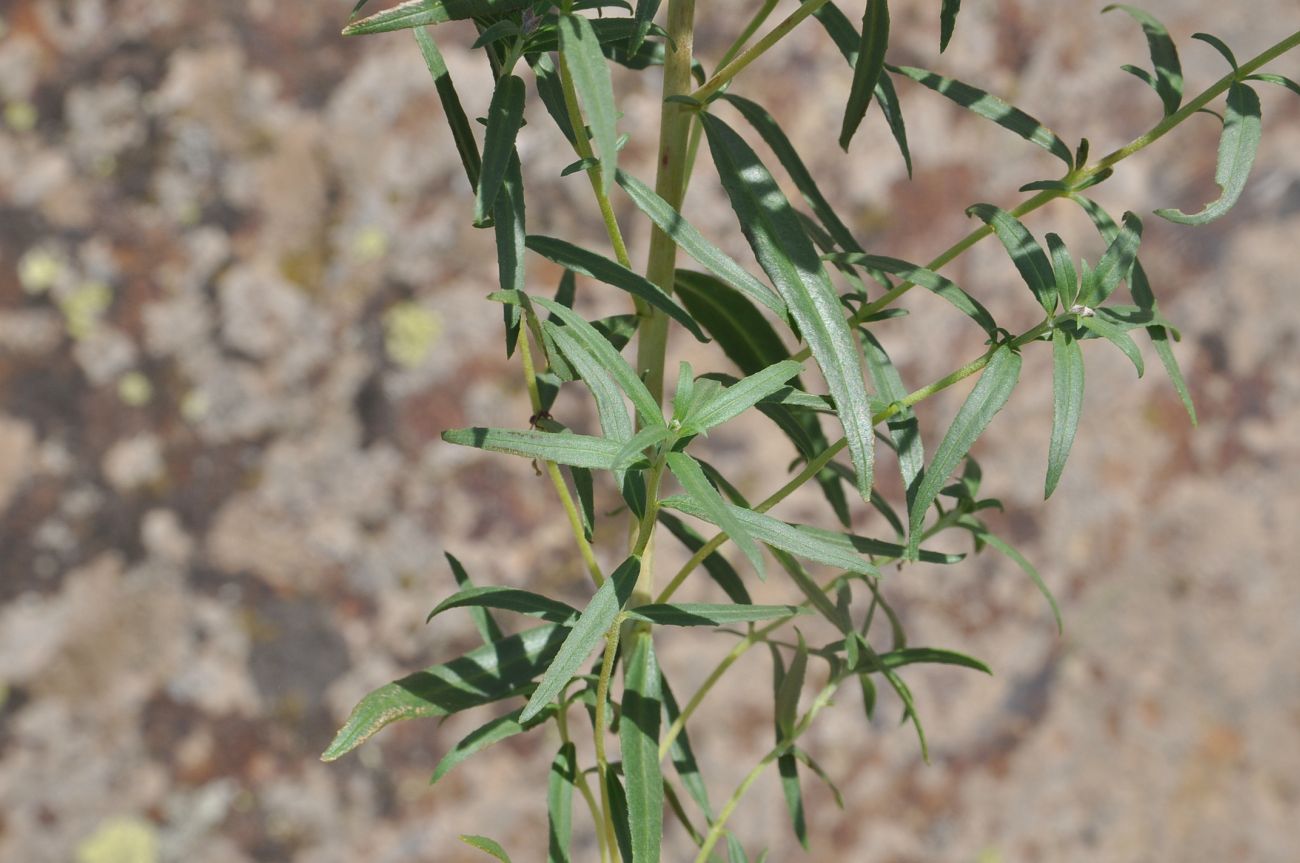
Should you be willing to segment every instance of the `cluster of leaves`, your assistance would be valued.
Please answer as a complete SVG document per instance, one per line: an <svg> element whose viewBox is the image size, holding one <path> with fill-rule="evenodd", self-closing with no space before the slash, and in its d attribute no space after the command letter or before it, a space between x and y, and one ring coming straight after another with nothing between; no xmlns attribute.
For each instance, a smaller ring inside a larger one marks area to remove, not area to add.
<svg viewBox="0 0 1300 863"><path fill-rule="evenodd" d="M808 843L799 768L830 780L797 740L844 683L857 681L870 719L880 681L896 693L925 753L921 720L900 668L923 662L989 670L981 662L953 651L912 646L882 590L883 566L918 561L952 565L964 557L922 547L952 528L1013 558L1046 596L1059 626L1060 611L1034 567L983 523L980 513L1000 503L979 497L981 472L969 451L1017 386L1025 347L1050 342L1055 400L1044 494L1057 487L1079 423L1084 384L1083 342L1099 339L1113 344L1144 372L1133 331L1145 331L1190 414L1192 403L1170 346L1179 333L1161 314L1138 256L1143 222L1131 212L1116 220L1082 192L1110 175L1116 163L1227 93L1217 173L1222 196L1195 215L1158 209L1161 218L1196 225L1220 216L1239 198L1260 137L1260 104L1250 80L1300 89L1289 79L1255 71L1297 38L1243 65L1217 38L1197 33L1230 62L1230 75L1184 106L1179 56L1165 28L1143 11L1123 6L1146 33L1154 71L1125 67L1157 91L1164 119L1136 144L1091 163L1086 139L1073 149L1029 114L974 86L926 70L886 63L890 20L887 0L868 0L859 28L828 0L806 0L773 34L814 16L852 69L839 144L847 149L874 99L911 172L906 130L894 78L917 82L1062 159L1065 175L1024 186L1035 195L1012 211L979 202L966 211L983 223L964 241L927 266L867 252L836 213L773 116L755 101L728 91L735 76L776 40L740 51L778 4L765 1L712 77L692 61L697 91L670 95L706 149L763 276L756 275L693 227L674 204L686 191L651 187L619 167L619 117L609 64L638 69L668 63L673 34L655 24L659 1L412 0L350 23L347 35L411 29L430 68L474 195L473 224L495 230L507 353L521 352L535 412L531 428L463 428L444 432L446 442L537 460L550 472L597 586L584 609L524 589L475 586L455 558L447 556L460 589L432 611L470 610L484 646L376 690L360 703L323 757L337 759L395 720L442 716L490 704L524 701L455 744L435 769L434 781L484 747L554 721L563 741L550 770L548 860L569 861L575 793L591 807L604 860L657 861L666 804L708 860L722 840L732 861L748 859L725 823L757 771L776 763L798 838ZM686 723L701 698L742 652L762 643L773 658L774 746L722 808L715 808L691 749ZM589 174L616 256L525 231L524 174L516 148L529 89L515 69L529 68L537 96L578 158L565 172ZM875 332L901 314L892 302L918 284L949 303L988 334L988 351L932 385L909 391ZM762 413L791 441L794 477L781 489L755 505L700 455L696 440L752 408ZM987 234L999 239L1043 314L1039 324L1017 335L1000 327L982 303L935 270ZM696 340L713 342L733 367L700 375L682 362L670 410L622 351L656 315L670 319ZM654 652L657 627L709 626L740 640L704 688L682 709ZM471 19L496 81L481 149L427 25ZM658 284L631 268L607 204L615 186L698 267ZM1041 243L1019 218L1059 197L1080 205L1108 245L1095 265L1076 259L1054 232ZM598 473L609 473L637 528L623 563L605 575L590 556ZM975 373L981 376L928 460L913 405L929 395ZM754 605L740 573L718 550L729 539L762 579L767 551L802 597L789 605ZM806 480L817 482L842 530L787 523L766 512ZM589 321L574 309L579 276L630 294L637 313ZM659 524L695 555L656 597L646 552ZM564 386L583 386L595 404L601 435L573 433L548 412ZM767 144L808 208L797 209L750 143L716 109L730 107ZM596 744L596 795L578 761L567 718L574 706L585 708ZM875 448L894 449L907 493L900 510L875 490ZM697 565L720 587L728 603L669 602ZM525 273L528 252L560 265L566 274L552 297L537 295ZM884 539L848 533L853 494L878 512L890 532ZM819 646L780 633L801 614L821 617L834 637ZM537 618L542 624L508 635L493 610ZM667 758L705 826L699 830L660 763ZM940 49L950 40L960 3L943 0ZM802 381L810 360L827 384L826 394L811 393ZM603 741L611 712L622 757L607 759ZM470 844L506 861L501 846L483 837L465 837ZM681 515L719 528L707 542ZM798 708L812 679L825 680L802 714ZM833 575L819 584L805 566L826 566ZM777 328L785 328L805 349L793 354ZM616 667L623 668L621 697L611 698ZM808 670L812 659L826 664L820 678ZM1131 302L1114 301L1123 284ZM664 492L670 476L681 492Z"/></svg>

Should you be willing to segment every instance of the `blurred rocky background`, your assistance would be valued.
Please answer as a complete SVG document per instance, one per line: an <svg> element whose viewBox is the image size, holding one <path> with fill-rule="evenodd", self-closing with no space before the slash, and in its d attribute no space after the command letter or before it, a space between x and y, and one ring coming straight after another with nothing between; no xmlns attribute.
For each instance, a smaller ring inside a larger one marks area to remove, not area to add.
<svg viewBox="0 0 1300 863"><path fill-rule="evenodd" d="M587 588L547 485L526 462L442 446L439 431L460 424L527 424L521 373L502 356L491 234L469 227L471 198L426 71L409 34L341 39L351 0L209 3L174 0L2 0L0 17L0 860L33 863L451 861L484 859L455 842L462 831L496 836L522 861L541 860L546 819L541 787L555 743L549 730L503 744L428 788L439 755L488 714L397 726L331 766L316 760L354 702L372 687L471 647L473 628L452 613L425 627L425 613L455 587L440 553L454 551L479 583L526 584L582 603ZM1049 351L1028 349L1022 386L979 448L987 491L1008 505L995 525L1034 559L1061 600L1067 627L1059 637L1039 596L1011 562L986 554L951 568L899 571L887 585L916 643L963 649L990 662L996 678L950 669L910 673L934 752L928 767L888 699L872 725L848 691L807 740L845 795L845 813L813 778L806 780L813 848L802 852L791 837L775 776L762 778L734 824L751 852L770 847L772 859L879 863L1057 861L1291 861L1300 802L1300 442L1300 275L1300 99L1263 85L1265 139L1246 194L1227 219L1195 230L1148 218L1142 255L1167 315L1184 326L1180 355L1202 419L1193 430L1151 353L1145 380L1109 347L1089 342L1087 407L1072 461L1052 502L1040 501L1051 412ZM899 82L917 171L910 182L875 107L848 157L833 147L849 71L819 28L808 24L737 86L776 112L869 249L924 261L970 229L962 208L981 199L1012 206L1017 185L1057 174L1051 158L923 89ZM937 57L938 2L895 3L892 59L951 73L1009 98L1073 142L1086 134L1098 154L1125 143L1159 118L1159 101L1118 65L1149 62L1139 28L1095 2L995 0L965 4L950 51ZM693 738L720 800L771 742L768 657L755 650L700 712ZM1212 200L1218 122L1205 116L1128 162L1097 193L1114 213ZM1192 94L1226 70L1190 33L1209 29L1249 58L1300 22L1294 0L1148 0L1179 41ZM584 177L557 177L570 157L533 101L522 139L531 229L601 243ZM909 384L916 387L978 354L981 339L931 296L907 296L911 318L879 328ZM791 452L769 426L740 424L709 439L710 453L756 495L770 492ZM1029 297L999 248L985 242L948 270L1010 326L1031 321ZM654 74L616 79L625 96L626 164L649 180L659 85ZM490 82L469 27L451 23L436 31L471 118L485 114ZM731 636L667 632L659 647L679 693L692 691ZM702 159L689 216L741 257L731 214ZM702 2L699 54L716 60L746 16L746 2ZM1078 214L1062 205L1033 217L1095 262L1101 247ZM923 407L931 448L964 392L951 392ZM618 200L639 259L647 238L629 202ZM583 309L620 311L619 300L584 285ZM826 519L813 497L783 507L789 518ZM728 367L704 347L677 345L702 369ZM558 272L533 260L530 282L548 292ZM585 410L575 398L560 406L580 426ZM689 859L678 836L665 859ZM1300 78L1300 56L1277 67Z"/></svg>

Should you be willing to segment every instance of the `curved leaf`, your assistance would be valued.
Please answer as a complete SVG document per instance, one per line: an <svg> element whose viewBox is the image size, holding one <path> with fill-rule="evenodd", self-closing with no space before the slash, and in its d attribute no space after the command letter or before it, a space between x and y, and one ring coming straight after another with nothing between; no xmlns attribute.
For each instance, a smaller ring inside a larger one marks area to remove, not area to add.
<svg viewBox="0 0 1300 863"><path fill-rule="evenodd" d="M1049 315L1057 308L1056 278L1046 254L1030 232L1015 216L990 204L978 203L966 209L967 215L976 215L992 227L1035 297Z"/></svg>
<svg viewBox="0 0 1300 863"><path fill-rule="evenodd" d="M1103 8L1103 13L1116 9L1124 11L1140 24L1146 37L1155 73L1154 77L1149 73L1131 66L1124 66L1125 70L1147 82L1158 94L1163 104L1164 114L1168 116L1176 112L1181 104L1183 80L1179 58L1173 42L1166 28L1155 18L1145 11L1126 4L1112 4Z"/></svg>
<svg viewBox="0 0 1300 863"><path fill-rule="evenodd" d="M511 863L509 856L498 842L487 837L483 836L463 834L459 837L462 842L495 858L502 863Z"/></svg>
<svg viewBox="0 0 1300 863"><path fill-rule="evenodd" d="M941 13L940 53L944 52L950 41L954 31L957 16L960 10L961 0L942 0Z"/></svg>
<svg viewBox="0 0 1300 863"><path fill-rule="evenodd" d="M481 167L481 159L472 129L466 116L443 58L434 41L424 27L413 28L413 33L429 71L433 79L458 153L471 189L477 189Z"/></svg>
<svg viewBox="0 0 1300 863"><path fill-rule="evenodd" d="M919 422L913 409L909 407L900 411L888 420L887 427L897 455L904 485L907 492L908 506L912 505L916 479L924 469L924 448L919 429ZM882 345L869 333L864 333L865 356L868 369L877 390L883 398L892 403L901 401L908 393L897 370ZM905 532L900 527L900 535Z"/></svg>
<svg viewBox="0 0 1300 863"><path fill-rule="evenodd" d="M408 0L395 6L349 24L341 33L346 36L376 33L442 23L449 21L473 18L489 18L522 8L530 4L533 0Z"/></svg>
<svg viewBox="0 0 1300 863"><path fill-rule="evenodd" d="M476 608L493 608L512 611L529 616L536 617L555 623L570 624L579 612L565 603L546 596L521 589L496 586L479 587L468 587L457 592L440 603L427 616L426 623L446 610L463 607Z"/></svg>
<svg viewBox="0 0 1300 863"><path fill-rule="evenodd" d="M512 149L493 213L500 285L502 290L523 291L526 280L525 247L525 207L522 171L517 152ZM503 309L506 331L507 357L511 356L516 345L521 315L518 306L504 305Z"/></svg>
<svg viewBox="0 0 1300 863"><path fill-rule="evenodd" d="M970 317L991 336L997 334L997 325L985 307L950 280L929 269L896 258L860 253L834 253L825 257L832 261L867 267L899 276L936 294Z"/></svg>
<svg viewBox="0 0 1300 863"><path fill-rule="evenodd" d="M1092 285L1095 290L1080 293L1078 302L1088 306L1099 306L1110 296L1121 281L1128 279L1136 260L1142 234L1142 223L1134 213L1126 212L1123 217L1123 225L1109 245L1093 273Z"/></svg>
<svg viewBox="0 0 1300 863"><path fill-rule="evenodd" d="M1059 631L1063 633L1063 621L1059 606L1054 596L1036 569L1019 551L996 535L989 532L983 524L968 516L958 520L958 525L970 531L977 541L987 544L1015 562L1032 581L1048 603Z"/></svg>
<svg viewBox="0 0 1300 863"><path fill-rule="evenodd" d="M1156 215L1180 224L1198 225L1207 223L1225 214L1238 200L1246 184L1261 137L1261 108L1258 96L1252 88L1237 81L1229 88L1223 129L1220 141L1215 179L1221 190L1221 196L1198 213L1189 215L1178 209L1160 209L1155 211Z"/></svg>
<svg viewBox="0 0 1300 863"><path fill-rule="evenodd" d="M505 637L499 626L489 611L483 607L471 608L471 616L480 635L485 644L500 640ZM455 580L461 589L469 589L475 587L460 561L447 551L443 553L450 566Z"/></svg>
<svg viewBox="0 0 1300 863"><path fill-rule="evenodd" d="M749 145L721 120L706 114L701 117L717 169L745 234L760 263L782 297L829 386L836 403L858 479L858 490L865 501L870 496L874 457L874 438L871 413L863 376L861 355L829 277L788 201Z"/></svg>
<svg viewBox="0 0 1300 863"><path fill-rule="evenodd" d="M985 663L962 653L942 649L915 647L892 651L878 655L876 659L882 667L892 669L914 664L931 664L952 665L971 669L992 675L992 671Z"/></svg>
<svg viewBox="0 0 1300 863"><path fill-rule="evenodd" d="M655 624L687 627L698 626L730 626L736 624L786 618L808 613L806 609L789 605L714 604L705 603L675 603L671 604L650 604L638 606L627 613L627 618L634 620L642 620Z"/></svg>
<svg viewBox="0 0 1300 863"><path fill-rule="evenodd" d="M551 705L525 724L519 718L523 708L489 721L459 741L439 762L429 783L435 784L456 766L473 755L505 739L528 731L548 721L555 714L555 706Z"/></svg>
<svg viewBox="0 0 1300 863"><path fill-rule="evenodd" d="M474 211L474 224L478 227L487 227L515 150L515 141L523 120L523 111L526 91L523 80L513 75L507 75L498 81L489 106L480 180L477 188Z"/></svg>
<svg viewBox="0 0 1300 863"><path fill-rule="evenodd" d="M1053 355L1053 420L1044 497L1049 498L1057 485L1070 451L1076 432L1081 413L1084 389L1084 363L1081 349L1076 340L1062 329L1057 328L1052 331Z"/></svg>
<svg viewBox="0 0 1300 863"><path fill-rule="evenodd" d="M1021 357L1009 347L1004 345L996 349L975 387L965 401L936 451L931 464L919 479L914 502L910 509L908 555L912 560L917 558L926 513L953 471L957 467L997 412L1005 405L1018 380L1021 364Z"/></svg>
<svg viewBox="0 0 1300 863"><path fill-rule="evenodd" d="M400 720L445 716L521 693L547 666L559 650L569 630L562 626L547 624L481 647L445 664L436 665L376 689L360 701L321 758L325 761L333 761L354 749L387 725Z"/></svg>
<svg viewBox="0 0 1300 863"><path fill-rule="evenodd" d="M602 583L568 634L529 700L520 717L521 721L527 721L537 714L561 692L596 645L605 635L630 597L640 571L640 558L634 555L628 558Z"/></svg>
<svg viewBox="0 0 1300 863"><path fill-rule="evenodd" d="M854 74L839 137L839 145L846 151L853 136L864 117L883 71L890 30L890 18L887 0L868 0L864 12L858 57L854 67Z"/></svg>

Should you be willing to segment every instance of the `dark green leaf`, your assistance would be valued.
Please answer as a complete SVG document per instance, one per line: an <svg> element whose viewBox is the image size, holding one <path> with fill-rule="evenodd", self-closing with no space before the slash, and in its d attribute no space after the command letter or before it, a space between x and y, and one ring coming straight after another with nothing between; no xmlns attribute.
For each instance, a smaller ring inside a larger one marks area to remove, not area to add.
<svg viewBox="0 0 1300 863"><path fill-rule="evenodd" d="M607 769L605 775L615 835L621 859L626 862L636 863L634 852L628 800L622 784L613 769Z"/></svg>
<svg viewBox="0 0 1300 863"><path fill-rule="evenodd" d="M643 620L659 625L686 626L728 626L743 623L785 618L807 613L796 606L783 605L718 604L697 603L676 603L672 604L650 604L639 606L628 612L628 619Z"/></svg>
<svg viewBox="0 0 1300 863"><path fill-rule="evenodd" d="M572 817L572 803L577 784L578 769L575 746L571 741L562 745L551 766L548 779L548 850L547 863L571 863Z"/></svg>
<svg viewBox="0 0 1300 863"><path fill-rule="evenodd" d="M807 665L808 650L802 635L797 629L798 645L788 670L782 677L775 696L775 713L779 734L778 743L792 739L796 720L800 695L802 691Z"/></svg>
<svg viewBox="0 0 1300 863"><path fill-rule="evenodd" d="M531 458L547 460L562 464L599 470L619 470L631 466L625 461L617 460L623 445L617 441L569 433L555 433L474 427L444 431L442 435L443 440L449 443Z"/></svg>
<svg viewBox="0 0 1300 863"><path fill-rule="evenodd" d="M925 288L946 300L973 320L991 336L997 334L997 325L985 307L950 280L929 269L896 258L860 253L838 253L826 256L829 260L865 267L900 276L912 283Z"/></svg>
<svg viewBox="0 0 1300 863"><path fill-rule="evenodd" d="M502 740L528 731L548 721L556 711L555 705L550 705L526 724L519 720L522 708L487 722L458 742L439 762L429 784L436 783L456 766L478 752Z"/></svg>
<svg viewBox="0 0 1300 863"><path fill-rule="evenodd" d="M536 715L561 692L596 645L605 635L630 597L640 571L640 558L634 555L626 559L597 590L568 635L531 697L521 717L524 722Z"/></svg>
<svg viewBox="0 0 1300 863"><path fill-rule="evenodd" d="M1193 426L1197 425L1197 417L1191 396L1169 341L1167 328L1161 327L1150 327L1147 331L1151 338L1154 347L1189 416Z"/></svg>
<svg viewBox="0 0 1300 863"><path fill-rule="evenodd" d="M423 27L416 27L413 32L434 82L454 141L471 189L477 189L481 168L481 160L474 136L443 58L433 39Z"/></svg>
<svg viewBox="0 0 1300 863"><path fill-rule="evenodd" d="M1064 243L1059 236L1049 232L1046 237L1050 253L1055 280L1056 290L1061 307L1068 310L1074 306L1078 300L1079 284L1073 261Z"/></svg>
<svg viewBox="0 0 1300 863"><path fill-rule="evenodd" d="M720 526L736 544L750 561L761 578L765 573L762 552L757 542L749 533L742 522L732 514L728 506L717 491L708 481L698 463L690 456L682 452L674 452L667 455L667 464L695 505L707 514L707 520Z"/></svg>
<svg viewBox="0 0 1300 863"><path fill-rule="evenodd" d="M1219 148L1215 180L1222 190L1221 196L1198 213L1189 215L1177 209L1158 209L1156 215L1180 224L1198 225L1207 223L1223 215L1236 203L1244 188L1254 161L1261 136L1261 108L1258 96L1250 86L1238 82L1231 85L1228 92L1227 107Z"/></svg>
<svg viewBox="0 0 1300 863"><path fill-rule="evenodd" d="M590 469L571 467L570 471L578 500L584 535L588 542L592 541L595 519L594 488L592 475Z"/></svg>
<svg viewBox="0 0 1300 863"><path fill-rule="evenodd" d="M635 12L636 29L633 35L628 40L628 52L634 54L640 49L645 38L651 29L651 25L660 5L660 0L637 0Z"/></svg>
<svg viewBox="0 0 1300 863"><path fill-rule="evenodd" d="M1038 145L1063 161L1069 169L1073 167L1071 151L1059 137L1033 117L991 94L952 78L947 78L923 69L905 66L900 67L888 66L889 70L902 74L935 91L973 112L990 120L1026 140Z"/></svg>
<svg viewBox="0 0 1300 863"><path fill-rule="evenodd" d="M888 45L890 26L890 18L887 0L868 0L864 12L861 37L857 60L854 66L854 74L839 137L839 145L846 151L851 140L865 114L884 68L886 50Z"/></svg>
<svg viewBox="0 0 1300 863"><path fill-rule="evenodd" d="M493 212L500 284L502 290L523 291L526 283L525 246L525 203L521 168L517 153L512 150L509 156L506 172L500 187ZM503 306L505 320L507 357L512 354L517 341L521 312L517 306L507 304Z"/></svg>
<svg viewBox="0 0 1300 863"><path fill-rule="evenodd" d="M532 0L408 0L395 6L349 24L342 32L344 36L376 33L442 23L447 21L474 18L490 18L528 6Z"/></svg>
<svg viewBox="0 0 1300 863"><path fill-rule="evenodd" d="M1093 274L1094 291L1080 294L1078 302L1088 306L1099 306L1111 295L1120 282L1127 279L1137 259L1137 253L1142 234L1142 223L1134 213L1126 212L1123 217L1123 225L1107 249Z"/></svg>
<svg viewBox="0 0 1300 863"><path fill-rule="evenodd" d="M641 210L684 251L727 284L770 309L779 316L786 317L785 305L770 289L697 231L666 201L647 186L623 171L618 171L617 181Z"/></svg>
<svg viewBox="0 0 1300 863"><path fill-rule="evenodd" d="M475 201L474 222L477 227L485 227L494 210L498 194L514 153L516 136L522 123L525 94L525 83L515 75L507 75L498 81L489 107L481 174Z"/></svg>
<svg viewBox="0 0 1300 863"><path fill-rule="evenodd" d="M415 718L441 717L506 698L521 692L544 670L558 651L569 629L553 624L547 624L481 647L447 663L431 667L374 690L359 703L322 757L323 761L333 761L355 748L391 722Z"/></svg>
<svg viewBox="0 0 1300 863"><path fill-rule="evenodd" d="M1211 34L1202 32L1192 34L1192 38L1205 42L1218 51L1229 64L1235 72L1238 68L1238 64L1234 54L1227 44L1217 37Z"/></svg>
<svg viewBox="0 0 1300 863"><path fill-rule="evenodd" d="M684 724L670 746L669 756L684 786L710 822L714 817L712 806L689 740L687 728ZM682 714L669 685L667 678L661 673L661 691L664 702L665 717L670 724L675 723Z"/></svg>
<svg viewBox="0 0 1300 863"><path fill-rule="evenodd" d="M1258 73L1247 76L1246 80L1254 80L1278 85L1286 88L1298 96L1300 96L1300 84L1294 80L1281 75L1269 73Z"/></svg>
<svg viewBox="0 0 1300 863"><path fill-rule="evenodd" d="M786 671L779 652L774 645L769 645L773 658L773 675L775 708L774 723L776 742L781 745L790 739L806 666L807 651L800 633L800 648L796 653L790 672ZM777 761L778 771L793 830L801 845L806 849L808 845L805 812L795 756L791 747L779 755ZM791 687L792 678L797 673L798 678Z"/></svg>
<svg viewBox="0 0 1300 863"><path fill-rule="evenodd" d="M912 408L904 408L888 420L887 427L896 450L910 509L916 488L916 480L924 468L924 449L917 418ZM876 389L884 399L894 402L902 400L908 392L891 360L880 343L869 333L864 333L864 343L866 364Z"/></svg>
<svg viewBox="0 0 1300 863"><path fill-rule="evenodd" d="M604 194L609 195L617 168L618 117L609 69L591 22L583 16L569 14L559 17L560 51L569 68L578 97L592 131L596 155L601 165L601 179Z"/></svg>
<svg viewBox="0 0 1300 863"><path fill-rule="evenodd" d="M660 689L660 672L656 661L650 630L633 632L627 655L620 725L620 744L628 800L634 861L659 861L662 830L663 780L658 753L662 696Z"/></svg>
<svg viewBox="0 0 1300 863"><path fill-rule="evenodd" d="M507 38L519 36L523 33L515 22L507 19L502 19L482 29L478 37L471 46L472 49L479 49Z"/></svg>
<svg viewBox="0 0 1300 863"><path fill-rule="evenodd" d="M1005 405L1018 380L1021 364L1021 357L1009 347L1003 346L996 349L975 387L965 401L936 451L931 464L919 479L914 501L909 513L909 557L915 559L922 536L922 528L927 511L953 471L957 467L997 412Z"/></svg>
<svg viewBox="0 0 1300 863"><path fill-rule="evenodd" d="M941 25L940 48L941 53L946 50L954 31L957 16L960 10L961 0L943 0L941 8Z"/></svg>
<svg viewBox="0 0 1300 863"><path fill-rule="evenodd" d="M494 586L475 587L471 586L461 590L446 599L431 611L426 619L426 623L443 612L452 608L467 607L474 609L494 608L512 611L529 616L536 617L555 623L570 624L578 614L577 610L560 601L522 589Z"/></svg>
<svg viewBox="0 0 1300 863"><path fill-rule="evenodd" d="M1140 378L1144 373L1144 363L1139 349L1130 336L1121 328L1100 317L1081 315L1078 322L1086 329L1099 336L1108 340L1123 352L1133 364Z"/></svg>
<svg viewBox="0 0 1300 863"><path fill-rule="evenodd" d="M919 648L906 648L881 654L875 659L881 667L892 669L914 664L933 664L952 665L971 669L992 675L992 671L985 663L964 654L948 650L917 647Z"/></svg>
<svg viewBox="0 0 1300 863"><path fill-rule="evenodd" d="M1059 631L1063 632L1063 623L1061 613L1056 599L1036 569L1019 551L996 535L989 532L983 524L966 515L957 524L971 532L978 542L984 542L1015 562L1032 581L1048 603Z"/></svg>
<svg viewBox="0 0 1300 863"><path fill-rule="evenodd" d="M708 114L701 117L721 179L743 230L760 263L782 297L829 386L836 403L858 479L858 489L864 500L870 497L874 456L874 438L871 413L864 382L861 356L832 285L816 251L787 200L750 146L723 122Z"/></svg>
<svg viewBox="0 0 1300 863"><path fill-rule="evenodd" d="M883 73L877 81L875 96L897 145L904 160L908 177L912 178L913 170L905 124L896 90L889 75Z"/></svg>
<svg viewBox="0 0 1300 863"><path fill-rule="evenodd" d="M738 574L722 555L715 551L709 554L703 561L703 565L710 576L734 602L748 604L752 601ZM671 533L693 553L699 550L705 544L705 540L698 533L675 516L661 509L658 514L658 518Z"/></svg>
<svg viewBox="0 0 1300 863"><path fill-rule="evenodd" d="M709 341L687 313L656 285L637 273L608 258L560 239L538 235L529 235L525 243L529 249L558 264L574 271L597 279L639 297L662 311L682 325L699 340L703 342Z"/></svg>
<svg viewBox="0 0 1300 863"><path fill-rule="evenodd" d="M499 843L487 837L467 834L459 837L462 842L495 858L502 863L511 863L509 856Z"/></svg>
<svg viewBox="0 0 1300 863"><path fill-rule="evenodd" d="M1155 74L1153 78L1149 73L1137 74L1144 71L1129 67L1124 67L1150 84L1159 96L1163 104L1165 116L1169 116L1178 110L1182 99L1183 79L1179 58L1173 42L1166 28L1149 13L1126 4L1113 4L1103 8L1103 13L1116 9L1124 11L1141 25L1147 40Z"/></svg>
<svg viewBox="0 0 1300 863"><path fill-rule="evenodd" d="M1082 408L1084 389L1084 364L1082 352L1076 340L1062 329L1057 328L1052 331L1053 353L1053 423L1049 449L1047 477L1045 484L1045 498L1050 497L1059 480L1069 454L1076 432Z"/></svg>
<svg viewBox="0 0 1300 863"><path fill-rule="evenodd" d="M471 615L480 636L486 645L504 638L503 633L491 614L485 607L476 607L471 609ZM448 552L444 552L458 586L463 589L472 589L474 586L468 574L458 559Z"/></svg>
<svg viewBox="0 0 1300 863"><path fill-rule="evenodd" d="M532 63L538 93L547 112L560 131L571 144L576 146L576 140L565 102L563 87L558 71L550 54L540 54Z"/></svg>
<svg viewBox="0 0 1300 863"><path fill-rule="evenodd" d="M704 432L734 418L773 394L787 387L788 382L802 371L802 364L792 360L784 360L746 377L707 400L696 399L690 411L682 421L683 434Z"/></svg>
<svg viewBox="0 0 1300 863"><path fill-rule="evenodd" d="M809 754L801 748L795 747L792 751L798 760L813 771L815 775L823 781L831 792L838 809L844 810L844 801L843 796L839 789L822 766Z"/></svg>
<svg viewBox="0 0 1300 863"><path fill-rule="evenodd" d="M1055 311L1057 305L1056 278L1046 254L1025 226L1013 215L992 205L980 203L967 208L967 214L977 216L992 227L1035 297L1049 315Z"/></svg>

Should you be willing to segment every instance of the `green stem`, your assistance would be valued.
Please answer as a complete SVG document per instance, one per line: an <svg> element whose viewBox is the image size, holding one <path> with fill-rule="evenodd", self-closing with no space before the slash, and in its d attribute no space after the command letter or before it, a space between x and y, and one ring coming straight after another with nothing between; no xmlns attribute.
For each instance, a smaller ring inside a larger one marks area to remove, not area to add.
<svg viewBox="0 0 1300 863"><path fill-rule="evenodd" d="M545 469L555 489L570 525L573 536L585 565L598 588L604 581L604 577L591 545L587 540L581 517L557 464L552 461L545 461ZM534 415L540 413L542 408L529 335L530 326L520 327L520 352L525 374L525 381Z"/></svg>
<svg viewBox="0 0 1300 863"><path fill-rule="evenodd" d="M715 93L792 31L797 25L824 6L828 0L807 0L801 7L790 15L754 44L716 72L707 82L689 94L695 101L704 102Z"/></svg>
<svg viewBox="0 0 1300 863"><path fill-rule="evenodd" d="M600 824L602 820L601 810L591 790L584 771L577 767L575 761L575 780L578 788L588 807L594 824ZM556 719L557 731L563 745L571 742L571 737L569 732L567 712L568 706L566 693L561 699L561 709L556 712ZM609 858L606 843L606 837L603 831L597 830L596 835L599 850L600 860L604 863L608 863Z"/></svg>

